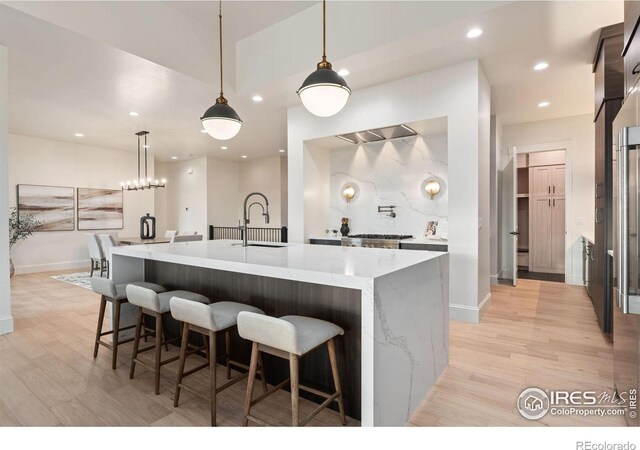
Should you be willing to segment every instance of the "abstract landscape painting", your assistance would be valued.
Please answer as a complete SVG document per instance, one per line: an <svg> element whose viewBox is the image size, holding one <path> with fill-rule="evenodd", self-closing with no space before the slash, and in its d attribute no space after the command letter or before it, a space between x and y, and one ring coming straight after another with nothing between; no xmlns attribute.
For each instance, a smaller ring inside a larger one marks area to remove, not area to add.
<svg viewBox="0 0 640 450"><path fill-rule="evenodd" d="M122 190L95 189L87 188L77 188L78 217L78 230L96 230L121 229L124 227L123 216L123 197Z"/></svg>
<svg viewBox="0 0 640 450"><path fill-rule="evenodd" d="M18 203L18 215L25 214L29 214L33 216L38 220L44 222L36 231L73 231L75 228L75 216L74 187L68 187L43 186L35 185L27 185L23 184L17 186Z"/></svg>

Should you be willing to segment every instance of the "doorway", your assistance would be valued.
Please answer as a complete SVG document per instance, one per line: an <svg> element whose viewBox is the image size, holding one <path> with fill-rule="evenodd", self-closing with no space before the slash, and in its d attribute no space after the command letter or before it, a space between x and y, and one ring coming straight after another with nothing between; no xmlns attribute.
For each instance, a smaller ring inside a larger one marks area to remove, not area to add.
<svg viewBox="0 0 640 450"><path fill-rule="evenodd" d="M525 151L518 151L515 147L506 170L511 172L507 178L511 183L510 193L513 206L511 224L508 231L507 245L512 248L513 261L511 284L516 285L518 278L561 282L565 282L566 264L566 180L567 174L565 149L559 148L551 150L544 149Z"/></svg>

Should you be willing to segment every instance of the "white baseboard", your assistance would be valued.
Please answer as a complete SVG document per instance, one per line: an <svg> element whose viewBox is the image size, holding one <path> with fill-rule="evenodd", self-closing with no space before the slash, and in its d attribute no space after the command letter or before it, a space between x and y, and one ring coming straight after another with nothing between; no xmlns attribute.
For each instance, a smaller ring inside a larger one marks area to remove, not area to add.
<svg viewBox="0 0 640 450"><path fill-rule="evenodd" d="M0 318L0 335L10 333L14 331L14 326L13 319L10 315L9 317Z"/></svg>
<svg viewBox="0 0 640 450"><path fill-rule="evenodd" d="M15 266L16 274L24 274L45 272L72 269L83 269L88 272L90 268L90 260L82 260L80 261L71 261L55 263L29 265Z"/></svg>
<svg viewBox="0 0 640 450"><path fill-rule="evenodd" d="M578 275L580 276L565 276L565 283L568 284L573 285L584 286L582 275Z"/></svg>
<svg viewBox="0 0 640 450"><path fill-rule="evenodd" d="M490 285L493 285L498 284L498 280L499 278L498 274L491 274L490 277Z"/></svg>
<svg viewBox="0 0 640 450"><path fill-rule="evenodd" d="M457 304L450 304L449 309L449 319L463 321L473 323L479 323L486 310L491 303L491 293L488 293L477 307Z"/></svg>

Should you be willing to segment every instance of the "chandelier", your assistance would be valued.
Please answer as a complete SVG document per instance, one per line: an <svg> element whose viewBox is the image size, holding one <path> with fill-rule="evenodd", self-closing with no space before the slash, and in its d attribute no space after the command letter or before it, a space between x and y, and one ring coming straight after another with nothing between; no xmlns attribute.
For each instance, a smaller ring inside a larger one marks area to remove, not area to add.
<svg viewBox="0 0 640 450"><path fill-rule="evenodd" d="M122 190L135 191L139 190L163 188L166 186L166 179L154 179L148 176L148 164L147 151L149 147L147 141L148 131L141 131L134 134L137 136L137 178L130 180L124 181L120 183ZM142 177L141 168L141 146L144 150L144 177Z"/></svg>

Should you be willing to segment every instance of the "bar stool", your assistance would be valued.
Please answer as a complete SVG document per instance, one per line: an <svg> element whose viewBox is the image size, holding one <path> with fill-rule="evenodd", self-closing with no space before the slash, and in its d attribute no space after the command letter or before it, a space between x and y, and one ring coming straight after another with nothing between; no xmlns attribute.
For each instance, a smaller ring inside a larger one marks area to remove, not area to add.
<svg viewBox="0 0 640 450"><path fill-rule="evenodd" d="M128 299L130 303L138 307L136 327L130 372L130 379L134 378L136 363L154 372L155 378L155 394L158 395L160 391L160 372L161 366L179 360L179 355L162 361L162 344L166 345L170 342L179 339L163 340L163 320L170 312L170 300L174 295L191 301L205 304L209 304L209 299L203 295L192 292L181 290L169 291L158 294L152 290L130 284L126 289ZM143 321L144 315L155 317L155 332L150 334L155 335L155 344L139 349L140 338L150 335L146 333L142 336ZM153 367L138 358L138 354L155 349L155 359Z"/></svg>
<svg viewBox="0 0 640 450"><path fill-rule="evenodd" d="M129 338L121 341L119 338L119 332L134 328L136 325L120 328L120 317L121 305L128 302L126 292L126 285L131 284L146 288L158 293L164 292L165 288L157 284L144 282L139 282L120 284L116 285L111 279L94 276L90 278L92 290L101 295L101 299L95 340L93 357L97 359L99 345L103 345L112 351L112 369L116 369L117 360L118 346L125 343L131 342L134 338ZM102 330L107 302L111 302L114 307L113 316L113 329L102 333ZM109 334L113 334L113 340L111 344L102 340L101 337Z"/></svg>
<svg viewBox="0 0 640 450"><path fill-rule="evenodd" d="M183 299L176 296L170 299L171 314L174 318L182 323L182 338L180 356L180 363L177 377L174 401L174 407L178 407L181 388L199 396L198 391L182 383L185 377L205 368L209 368L211 425L216 427L216 395L220 392L249 376L247 371L231 379L231 366L237 367L248 370L249 366L230 359L230 332L237 324L238 313L244 311L251 312L263 316L263 311L255 307L240 303L224 301L206 305ZM207 344L206 345L208 362L184 372L186 359L189 353L189 331L200 333ZM226 353L225 357L228 381L221 386L217 387L216 367L217 357L217 333L225 333ZM265 393L267 389L262 362L260 359L260 376Z"/></svg>
<svg viewBox="0 0 640 450"><path fill-rule="evenodd" d="M346 425L343 400L336 357L334 337L344 334L344 330L336 325L326 321L307 317L290 315L276 318L249 312L238 313L237 325L240 336L253 342L252 349L248 384L244 408L243 426L247 426L249 420L262 425L271 425L271 424L250 414L250 408L290 382L291 390L292 426L304 426L324 408L337 400L342 425ZM312 350L325 343L327 344L335 390L334 394L330 394L299 384L299 358ZM288 360L290 365L290 377L253 401L254 380L260 351ZM325 398L324 402L315 409L303 420L299 420L299 393L300 389Z"/></svg>

